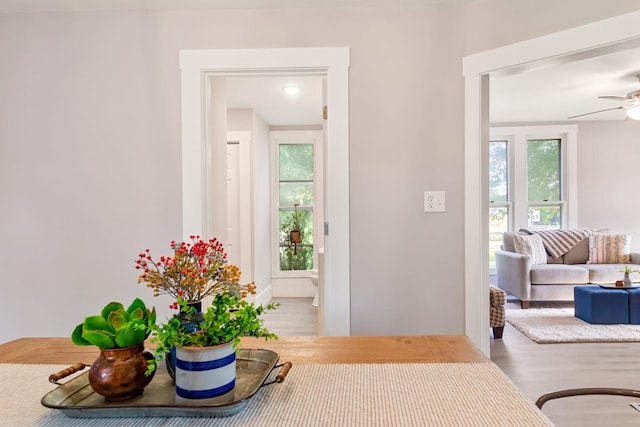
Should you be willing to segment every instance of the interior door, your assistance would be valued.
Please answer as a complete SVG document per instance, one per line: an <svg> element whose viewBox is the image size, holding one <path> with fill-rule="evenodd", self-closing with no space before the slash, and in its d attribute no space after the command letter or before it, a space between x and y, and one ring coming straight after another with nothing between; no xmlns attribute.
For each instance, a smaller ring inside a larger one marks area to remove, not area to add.
<svg viewBox="0 0 640 427"><path fill-rule="evenodd" d="M240 252L241 248L239 218L240 207L239 186L240 179L239 150L240 144L234 140L227 143L227 193L228 197L227 210L227 244L225 248L227 253L230 264L240 265Z"/></svg>

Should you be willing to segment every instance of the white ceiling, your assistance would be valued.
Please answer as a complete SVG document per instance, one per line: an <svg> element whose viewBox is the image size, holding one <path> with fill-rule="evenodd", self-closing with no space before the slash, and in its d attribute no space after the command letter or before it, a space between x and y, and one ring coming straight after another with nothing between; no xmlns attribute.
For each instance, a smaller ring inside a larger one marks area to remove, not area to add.
<svg viewBox="0 0 640 427"><path fill-rule="evenodd" d="M618 96L625 97L629 92L640 90L640 82L636 77L640 72L640 49L633 49L605 55L589 59L551 66L506 77L500 77L490 81L490 122L525 122L568 121L568 117L594 111L628 105L623 102L597 98L600 96ZM625 110L620 109L586 116L570 120L625 120Z"/></svg>
<svg viewBox="0 0 640 427"><path fill-rule="evenodd" d="M322 121L322 76L268 76L266 77L235 77L226 79L227 104L228 108L253 108L269 125L320 125ZM286 94L282 89L288 86L294 86L300 88L300 93L293 95Z"/></svg>

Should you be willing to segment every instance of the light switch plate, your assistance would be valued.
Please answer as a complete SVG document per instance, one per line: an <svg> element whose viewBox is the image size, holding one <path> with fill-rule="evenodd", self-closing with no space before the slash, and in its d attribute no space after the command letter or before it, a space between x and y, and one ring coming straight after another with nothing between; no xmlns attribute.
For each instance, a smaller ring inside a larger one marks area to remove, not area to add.
<svg viewBox="0 0 640 427"><path fill-rule="evenodd" d="M445 191L424 191L424 212L445 212Z"/></svg>

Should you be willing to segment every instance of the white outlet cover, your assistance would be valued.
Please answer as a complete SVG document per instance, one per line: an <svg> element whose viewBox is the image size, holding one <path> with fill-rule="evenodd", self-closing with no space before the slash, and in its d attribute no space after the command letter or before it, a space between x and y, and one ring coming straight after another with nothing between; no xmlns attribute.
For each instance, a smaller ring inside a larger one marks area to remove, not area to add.
<svg viewBox="0 0 640 427"><path fill-rule="evenodd" d="M424 212L445 212L446 204L445 195L445 191L424 191Z"/></svg>

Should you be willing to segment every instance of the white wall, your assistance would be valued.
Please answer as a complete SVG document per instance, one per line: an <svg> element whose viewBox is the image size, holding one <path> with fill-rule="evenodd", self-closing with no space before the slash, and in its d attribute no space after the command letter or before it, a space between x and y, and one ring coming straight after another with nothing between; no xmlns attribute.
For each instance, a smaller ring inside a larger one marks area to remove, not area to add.
<svg viewBox="0 0 640 427"><path fill-rule="evenodd" d="M638 10L639 6L637 0L516 0L475 0L467 6L467 54L477 53L547 34L582 25L592 22Z"/></svg>
<svg viewBox="0 0 640 427"><path fill-rule="evenodd" d="M632 234L632 249L640 253L640 200L638 186L640 179L640 121L626 120L628 121L597 121L580 123L578 138L578 178L579 186L578 191L579 221L580 227L609 228L611 233Z"/></svg>
<svg viewBox="0 0 640 427"><path fill-rule="evenodd" d="M13 302L22 299L25 286L66 295L32 303L30 321L2 333L2 340L28 335L65 335L86 314L110 300L140 296L159 306L168 306L168 299L154 300L149 291L136 284L133 261L139 250L149 247L157 253L180 235L180 165L178 53L180 49L242 47L351 46L351 180L351 234L353 311L351 328L354 334L427 333L463 333L463 282L459 264L450 254L462 253L462 84L460 59L464 52L464 29L456 26L462 16L460 7L426 7L413 9L379 8L209 11L18 14L0 16L0 55L3 59L0 114L10 123L0 130L3 143L1 165L14 199L5 198L13 225L1 253L6 273L3 280L11 286L4 296ZM428 216L422 213L422 192L426 189L447 190L448 213ZM51 185L67 194L59 209L35 210L41 206L52 206ZM4 323L23 314L20 305L0 312ZM28 247L41 260L37 265L24 257ZM81 305L65 304L76 294L86 295ZM14 247L23 245L21 253L12 253ZM57 232L58 222L68 226ZM60 261L74 259L72 266Z"/></svg>
<svg viewBox="0 0 640 427"><path fill-rule="evenodd" d="M249 165L251 172L251 205L250 209L251 225L250 231L252 246L252 270L252 278L244 277L244 280L253 280L256 284L256 298L261 302L268 302L271 297L271 258L270 209L271 205L270 198L269 125L252 109L230 109L228 113L228 131L249 131L251 136Z"/></svg>
<svg viewBox="0 0 640 427"><path fill-rule="evenodd" d="M168 241L181 238L180 88L178 53L180 49L351 46L350 92L350 183L351 205L351 330L354 335L415 334L464 334L463 231L463 83L460 60L467 51L491 48L543 33L549 28L535 26L550 17L546 9L531 10L531 2L480 1L488 8L437 5L409 8L353 8L140 12L0 14L0 163L1 271L4 303L0 318L0 342L23 336L67 336L84 315L95 312L110 300L129 300L137 296L158 307L161 318L168 313L169 298L151 298L151 292L135 282L134 261L138 252L148 247L157 255L168 253ZM554 18L554 31L574 25L576 16L586 22L629 10L630 1L607 2L606 8L572 1L581 7ZM425 190L447 191L447 213L423 214L422 195ZM510 34L484 20L499 6L507 9L515 27L525 29ZM547 9L554 10L555 1L544 0Z"/></svg>
<svg viewBox="0 0 640 427"><path fill-rule="evenodd" d="M254 111L252 115L253 128L252 149L252 170L253 178L252 185L253 207L252 213L254 230L253 239L254 279L258 285L256 297L269 300L271 295L271 289L272 266L271 261L273 249L271 243L270 220L271 214L269 152L270 140L268 124ZM259 162L258 159L265 159Z"/></svg>
<svg viewBox="0 0 640 427"><path fill-rule="evenodd" d="M0 262L2 294L5 302L0 313L0 342L23 336L66 336L86 315L95 313L110 300L128 302L138 296L158 308L160 319L168 315L169 298L153 299L151 291L136 282L134 263L138 253L147 248L157 255L170 253L169 241L181 238L180 134L179 130L180 104L177 63L177 53L158 48L157 31L150 31L151 16L143 19L142 14L60 14L0 15L0 55L3 65L0 72L0 219Z"/></svg>

